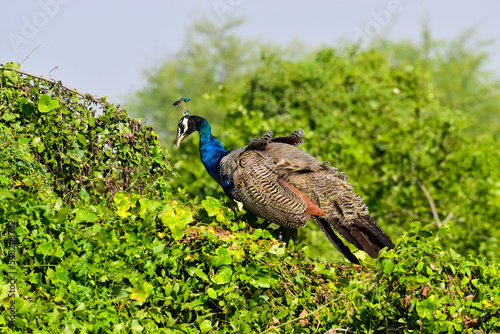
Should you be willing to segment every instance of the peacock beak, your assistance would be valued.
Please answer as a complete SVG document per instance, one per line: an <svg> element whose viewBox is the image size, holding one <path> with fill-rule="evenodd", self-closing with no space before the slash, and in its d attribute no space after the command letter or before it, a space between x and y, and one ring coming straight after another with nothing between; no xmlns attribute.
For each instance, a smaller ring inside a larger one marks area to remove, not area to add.
<svg viewBox="0 0 500 334"><path fill-rule="evenodd" d="M180 144L184 138L185 137L184 134L181 134L176 137L176 141L175 144L177 148L181 145Z"/></svg>

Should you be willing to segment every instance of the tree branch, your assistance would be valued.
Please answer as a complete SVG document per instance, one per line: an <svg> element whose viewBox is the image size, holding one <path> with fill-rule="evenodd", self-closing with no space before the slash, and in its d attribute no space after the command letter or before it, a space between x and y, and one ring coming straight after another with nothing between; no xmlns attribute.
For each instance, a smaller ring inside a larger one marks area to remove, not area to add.
<svg viewBox="0 0 500 334"><path fill-rule="evenodd" d="M451 211L450 212L447 216L443 221L443 225L444 225L450 220L454 217L455 212L459 207L457 204L454 209Z"/></svg>
<svg viewBox="0 0 500 334"><path fill-rule="evenodd" d="M105 106L109 105L107 104L109 103L96 98L89 94L85 94L81 93L76 90L64 85L63 85L61 81L57 81L53 79L49 78L45 78L45 77L30 73L20 69L10 68L5 68L4 66L0 66L0 70L10 70L18 73L24 75L31 77L48 82L54 84L60 85L64 89L76 94L84 99L88 99L96 103Z"/></svg>
<svg viewBox="0 0 500 334"><path fill-rule="evenodd" d="M437 225L439 229L443 224L440 219L436 209L432 198L429 192L422 182L415 178L416 182L424 193L428 201L434 218L436 222L436 226Z"/></svg>

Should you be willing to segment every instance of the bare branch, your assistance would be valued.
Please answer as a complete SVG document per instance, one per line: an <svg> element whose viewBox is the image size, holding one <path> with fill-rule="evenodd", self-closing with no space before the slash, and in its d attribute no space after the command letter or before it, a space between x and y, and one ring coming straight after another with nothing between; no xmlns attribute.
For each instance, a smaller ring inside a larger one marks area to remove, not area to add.
<svg viewBox="0 0 500 334"><path fill-rule="evenodd" d="M51 73L57 71L57 70L59 67L60 66L56 66L49 72L49 76L52 81Z"/></svg>
<svg viewBox="0 0 500 334"><path fill-rule="evenodd" d="M454 209L451 211L450 212L447 216L443 221L443 225L444 225L450 220L454 217L455 213L455 212L459 207L457 204Z"/></svg>
<svg viewBox="0 0 500 334"><path fill-rule="evenodd" d="M437 225L439 229L443 224L440 219L436 209L435 205L431 196L429 192L422 182L421 182L417 179L415 179L417 183L424 193L428 201L434 218L436 222L436 226Z"/></svg>
<svg viewBox="0 0 500 334"><path fill-rule="evenodd" d="M105 106L109 105L109 103L96 98L89 94L84 94L67 86L64 85L59 81L30 73L20 69L10 68L6 68L2 66L0 66L0 70L10 70L18 73L24 75L45 81L54 84L59 85L66 90L76 94L81 97L85 99L88 99L98 104Z"/></svg>
<svg viewBox="0 0 500 334"><path fill-rule="evenodd" d="M21 63L20 66L22 66L26 60L30 57L32 53L38 49L42 44L39 45L30 52Z"/></svg>

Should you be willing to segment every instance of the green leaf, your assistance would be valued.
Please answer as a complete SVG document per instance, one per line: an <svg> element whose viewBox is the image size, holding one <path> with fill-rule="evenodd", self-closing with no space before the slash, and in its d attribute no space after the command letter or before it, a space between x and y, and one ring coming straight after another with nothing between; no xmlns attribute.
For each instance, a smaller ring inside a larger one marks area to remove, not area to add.
<svg viewBox="0 0 500 334"><path fill-rule="evenodd" d="M220 267L218 271L212 278L213 282L217 284L223 284L229 282L233 273L233 272L229 267L223 266L224 267Z"/></svg>
<svg viewBox="0 0 500 334"><path fill-rule="evenodd" d="M423 268L424 264L421 260L417 265L417 268L416 266L417 271L421 271Z"/></svg>
<svg viewBox="0 0 500 334"><path fill-rule="evenodd" d="M188 274L189 272L192 276L193 274L195 275L204 281L209 281L209 279L208 277L202 269L198 267L189 267L188 270Z"/></svg>
<svg viewBox="0 0 500 334"><path fill-rule="evenodd" d="M415 281L422 284L427 282L429 279L429 278L420 274L417 274L415 277Z"/></svg>
<svg viewBox="0 0 500 334"><path fill-rule="evenodd" d="M211 264L216 267L218 267L222 265L226 265L232 263L232 260L230 252L226 247L221 246L216 249L215 254L210 260Z"/></svg>
<svg viewBox="0 0 500 334"><path fill-rule="evenodd" d="M68 154L68 156L77 162L81 162L85 154L85 151L81 150L78 148L74 148L73 150L69 150L67 154Z"/></svg>
<svg viewBox="0 0 500 334"><path fill-rule="evenodd" d="M212 299L217 299L217 295L216 291L212 288L208 288L207 291L207 295Z"/></svg>
<svg viewBox="0 0 500 334"><path fill-rule="evenodd" d="M59 266L56 267L55 275L56 281L62 283L66 283L68 282L68 278L69 272L65 269Z"/></svg>
<svg viewBox="0 0 500 334"><path fill-rule="evenodd" d="M252 283L256 286L264 288L270 288L273 284L277 283L275 279L267 275L263 275L261 272L254 277L254 282ZM299 282L302 282L302 277L304 277L301 273L294 278Z"/></svg>
<svg viewBox="0 0 500 334"><path fill-rule="evenodd" d="M426 238L428 238L432 236L432 233L428 231L424 230L419 230L418 233L419 236Z"/></svg>
<svg viewBox="0 0 500 334"><path fill-rule="evenodd" d="M88 202L90 200L90 196L86 189L82 187L78 194L78 198L84 202Z"/></svg>
<svg viewBox="0 0 500 334"><path fill-rule="evenodd" d="M140 205L140 209L139 214L142 218L145 218L148 212L154 212L160 203L155 201L150 200L146 198L140 198L139 201Z"/></svg>
<svg viewBox="0 0 500 334"><path fill-rule="evenodd" d="M181 239L185 234L185 227L194 220L193 219L191 212L186 210L178 209L177 211L171 210L163 217L163 221L165 225L169 227L175 240Z"/></svg>
<svg viewBox="0 0 500 334"><path fill-rule="evenodd" d="M37 249L37 252L43 255L51 255L54 247L54 245L53 241L48 241L50 242L46 242L39 245Z"/></svg>
<svg viewBox="0 0 500 334"><path fill-rule="evenodd" d="M38 153L42 153L45 149L45 146L43 142L41 142L37 147L37 149Z"/></svg>
<svg viewBox="0 0 500 334"><path fill-rule="evenodd" d="M22 98L20 101L20 107L21 111L26 115L24 116L30 117L33 113L35 110L35 108L32 103L28 102L25 98Z"/></svg>
<svg viewBox="0 0 500 334"><path fill-rule="evenodd" d="M117 192L114 197L113 201L115 202L116 206L116 212L118 216L122 218L126 218L132 214L128 212L131 207L132 203L130 197L127 193L123 192Z"/></svg>
<svg viewBox="0 0 500 334"><path fill-rule="evenodd" d="M418 315L422 318L427 318L425 319L432 320L433 318L433 313L438 302L438 297L435 295L431 295L426 299L417 301L417 305L416 307Z"/></svg>
<svg viewBox="0 0 500 334"><path fill-rule="evenodd" d="M1 118L7 122L9 122L17 118L18 116L17 114L9 113L5 113L1 116L3 117Z"/></svg>
<svg viewBox="0 0 500 334"><path fill-rule="evenodd" d="M211 321L207 319L204 319L199 325L202 332L202 333L206 333L211 331L213 327Z"/></svg>
<svg viewBox="0 0 500 334"><path fill-rule="evenodd" d="M50 96L44 94L40 96L38 104L38 108L40 112L45 113L46 113L58 107L59 107L59 102L56 100L52 100Z"/></svg>
<svg viewBox="0 0 500 334"><path fill-rule="evenodd" d="M54 217L54 222L57 224L62 223L67 216L71 210L71 207L67 205L66 205L58 211L56 215Z"/></svg>
<svg viewBox="0 0 500 334"><path fill-rule="evenodd" d="M145 302L148 297L150 296L154 289L153 285L149 283L144 281L140 281L132 290L132 294L130 294L129 298L137 301L144 302Z"/></svg>
<svg viewBox="0 0 500 334"><path fill-rule="evenodd" d="M101 225L97 224L95 224L92 228L92 233L95 234L99 232L102 228Z"/></svg>
<svg viewBox="0 0 500 334"><path fill-rule="evenodd" d="M387 259L383 259L380 263L381 268L384 274L390 275L392 272L395 266L394 264L391 260Z"/></svg>
<svg viewBox="0 0 500 334"><path fill-rule="evenodd" d="M4 189L0 189L0 200L2 200L8 198L14 199L15 198L13 194L9 191Z"/></svg>
<svg viewBox="0 0 500 334"><path fill-rule="evenodd" d="M129 287L122 284L117 284L119 285L115 285L112 289L112 295L117 299L123 299L128 298L128 297L132 292L132 288Z"/></svg>
<svg viewBox="0 0 500 334"><path fill-rule="evenodd" d="M208 196L207 196L205 200L203 200L201 204L205 209L210 217L215 216L220 210L220 206L221 208L220 202L216 199L212 197Z"/></svg>
<svg viewBox="0 0 500 334"><path fill-rule="evenodd" d="M15 85L17 84L19 80L19 76L17 72L11 71L4 71L5 75L9 82Z"/></svg>
<svg viewBox="0 0 500 334"><path fill-rule="evenodd" d="M81 144L85 146L87 145L87 141L86 137L81 134L76 134L77 139Z"/></svg>
<svg viewBox="0 0 500 334"><path fill-rule="evenodd" d="M76 212L74 222L78 224L78 223L87 222L94 222L98 218L91 210L84 208L82 209L78 209Z"/></svg>
<svg viewBox="0 0 500 334"><path fill-rule="evenodd" d="M135 319L134 318L131 322L130 328L133 333L139 333L143 331L144 327L140 325L139 320Z"/></svg>

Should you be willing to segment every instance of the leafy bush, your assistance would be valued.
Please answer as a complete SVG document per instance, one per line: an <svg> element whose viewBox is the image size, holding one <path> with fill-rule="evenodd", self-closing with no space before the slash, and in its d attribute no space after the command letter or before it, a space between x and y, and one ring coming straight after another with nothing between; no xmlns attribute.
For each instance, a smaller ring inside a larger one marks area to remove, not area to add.
<svg viewBox="0 0 500 334"><path fill-rule="evenodd" d="M0 266L0 301L5 308L0 317L0 330L12 333L278 333L354 332L361 333L396 331L408 333L484 333L500 331L500 266L494 260L472 256L462 257L449 246L454 237L446 225L434 233L417 223L408 225L394 251L383 251L378 261L358 255L364 267L312 260L305 244L281 243L270 230L252 227L245 212L230 209L214 197L207 197L199 204L184 190L173 192L170 179L174 177L165 151L161 149L149 127L138 127L127 133L127 124L136 124L125 112L105 103L102 115L92 114L92 105L80 105L79 112L69 117L72 103L59 97L72 93L59 84L50 85L45 81L23 75L11 68L1 70L0 125L4 131L0 148L0 215L3 257ZM126 173L111 173L109 164L118 161L139 174L141 168L146 170L136 182L127 182ZM107 177L124 184L123 190L110 193L101 183ZM9 236L17 236L14 265L9 260ZM15 327L10 326L7 307L16 305ZM33 108L29 118L23 111L21 102L26 100ZM9 291L12 274L16 282L15 297ZM58 101L58 106L44 113L39 110L54 105L52 101ZM102 124L101 139L93 133ZM78 148L80 161L70 156ZM90 165L91 174L77 163ZM96 142L79 140L79 134ZM80 184L78 175L84 175L88 178ZM56 132L51 138L46 127ZM107 155L104 149L117 148ZM98 146L101 141L113 144Z"/></svg>
<svg viewBox="0 0 500 334"><path fill-rule="evenodd" d="M161 195L168 184L163 179L172 175L172 170L168 163L168 154L158 144L158 136L153 132L151 127L129 118L124 110L118 108L102 99L98 100L89 95L79 94L66 88L59 84L31 76L27 77L17 70L19 65L11 63L3 67L2 74L0 101L0 112L3 125L11 128L12 135L7 147L13 142L26 148L53 178L51 186L55 193L63 198L65 202L74 202L80 192L87 193L97 200L112 199L115 193L120 190ZM22 175L14 171L10 178L18 185L24 185L18 177Z"/></svg>
<svg viewBox="0 0 500 334"><path fill-rule="evenodd" d="M21 250L16 273L19 295L15 300L17 311L16 326L23 332L105 333L109 332L192 333L223 332L231 333L280 332L310 333L346 327L356 332L395 330L426 333L487 331L500 328L499 309L500 291L499 266L482 258L462 258L446 245L448 229L444 228L435 236L413 224L394 252L384 252L381 261L364 261L364 268L329 263L313 262L307 257L307 249L279 242L266 230L250 228L217 200L209 197L196 206L150 200L141 196L118 192L111 207L81 201L73 208L58 202L47 204L18 193L1 202L1 215L19 223L16 230ZM2 263L2 272L8 272L8 263ZM8 303L5 287L2 300Z"/></svg>

